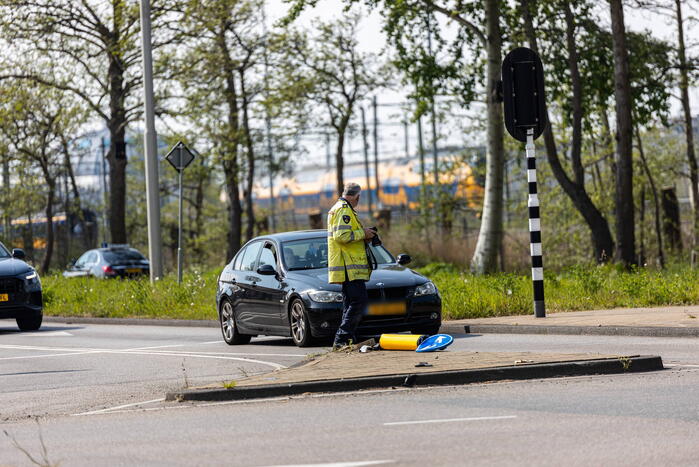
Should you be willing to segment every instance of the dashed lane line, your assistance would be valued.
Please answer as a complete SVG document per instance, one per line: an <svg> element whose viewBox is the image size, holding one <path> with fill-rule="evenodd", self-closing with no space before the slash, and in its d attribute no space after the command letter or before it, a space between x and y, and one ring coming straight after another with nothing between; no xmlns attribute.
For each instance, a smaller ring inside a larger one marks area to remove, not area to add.
<svg viewBox="0 0 699 467"><path fill-rule="evenodd" d="M281 465L269 466L270 467L359 467L391 463L397 462L393 460L375 460L373 461L356 461L344 462L326 463L304 464L285 465Z"/></svg>
<svg viewBox="0 0 699 467"><path fill-rule="evenodd" d="M510 414L509 416L497 416L475 417L458 418L448 419L421 420L407 421L393 422L383 423L384 426L413 425L418 424L446 423L456 422L473 421L496 420L509 419L513 419L518 417Z"/></svg>

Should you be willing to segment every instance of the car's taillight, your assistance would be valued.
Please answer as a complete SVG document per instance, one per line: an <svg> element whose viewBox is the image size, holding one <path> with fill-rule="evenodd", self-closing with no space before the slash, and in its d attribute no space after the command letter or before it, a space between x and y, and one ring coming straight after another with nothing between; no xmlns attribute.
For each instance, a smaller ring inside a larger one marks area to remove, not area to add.
<svg viewBox="0 0 699 467"><path fill-rule="evenodd" d="M112 275L116 274L116 273L112 267L108 265L102 267L103 271L105 274L106 275Z"/></svg>

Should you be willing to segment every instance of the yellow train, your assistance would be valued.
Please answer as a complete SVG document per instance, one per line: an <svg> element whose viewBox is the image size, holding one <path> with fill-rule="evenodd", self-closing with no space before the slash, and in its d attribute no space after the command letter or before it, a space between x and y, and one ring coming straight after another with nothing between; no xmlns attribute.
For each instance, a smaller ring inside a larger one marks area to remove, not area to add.
<svg viewBox="0 0 699 467"><path fill-rule="evenodd" d="M275 211L299 214L310 214L327 211L337 199L335 168L315 167L302 167L291 176L279 177L274 181ZM404 209L415 211L419 210L421 181L419 160L403 158L381 161L378 166L380 190L376 191L374 166L370 163L369 178L369 188L374 209L379 204L384 208L395 210ZM483 195L483 187L470 166L457 156L440 158L440 169L439 178L441 190L446 196L473 210L481 210ZM343 181L359 183L363 189L359 210L364 211L368 209L368 197L366 170L363 163L350 163L345 165ZM257 206L261 208L269 208L269 186L257 185L253 195ZM426 182L429 189L434 179L432 164L426 161Z"/></svg>

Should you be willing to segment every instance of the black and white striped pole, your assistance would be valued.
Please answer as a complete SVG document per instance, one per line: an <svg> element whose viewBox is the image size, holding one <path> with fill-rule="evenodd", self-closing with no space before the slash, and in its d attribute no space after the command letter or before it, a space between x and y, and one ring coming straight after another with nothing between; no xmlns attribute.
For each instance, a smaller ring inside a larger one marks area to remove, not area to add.
<svg viewBox="0 0 699 467"><path fill-rule="evenodd" d="M506 128L514 138L525 143L527 163L528 197L528 205L534 312L536 317L545 317L543 262L540 216L540 205L538 197L534 140L542 134L548 122L545 102L543 68L539 57L533 50L522 47L513 50L507 54L502 66L504 112Z"/></svg>

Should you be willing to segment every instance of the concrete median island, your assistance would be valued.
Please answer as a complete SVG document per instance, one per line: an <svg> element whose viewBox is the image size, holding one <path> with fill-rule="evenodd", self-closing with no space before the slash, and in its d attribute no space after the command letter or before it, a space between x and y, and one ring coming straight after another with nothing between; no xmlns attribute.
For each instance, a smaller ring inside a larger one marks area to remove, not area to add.
<svg viewBox="0 0 699 467"><path fill-rule="evenodd" d="M299 365L265 374L245 378L228 384L183 390L167 393L166 399L172 401L218 401L290 396L307 393L336 392L384 388L467 384L493 381L533 379L554 377L651 371L664 369L660 356L621 356L590 354L570 354L515 352L450 352L418 353L407 351L375 351L367 353L336 351L316 356Z"/></svg>

